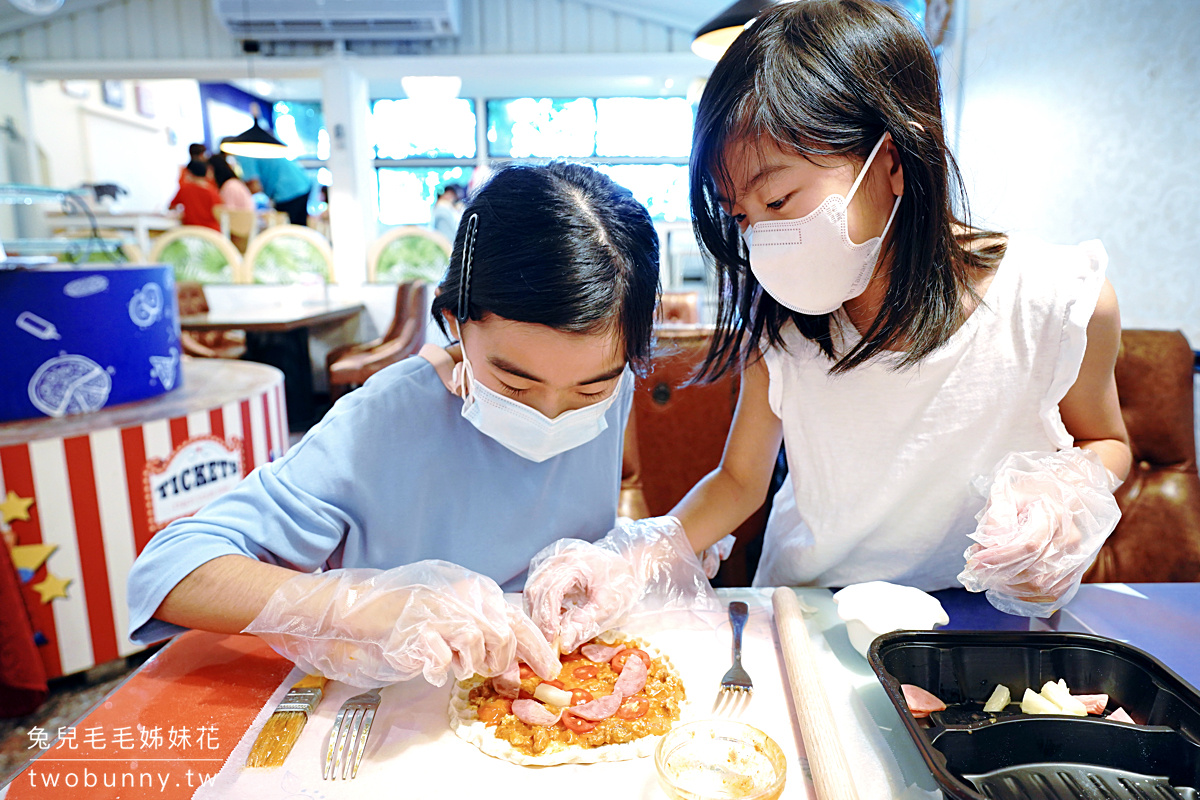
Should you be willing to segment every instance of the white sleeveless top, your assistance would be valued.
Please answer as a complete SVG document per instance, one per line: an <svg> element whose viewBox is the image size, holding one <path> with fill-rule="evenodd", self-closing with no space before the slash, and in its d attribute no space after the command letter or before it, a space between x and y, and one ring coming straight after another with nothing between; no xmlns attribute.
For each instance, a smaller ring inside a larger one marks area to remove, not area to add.
<svg viewBox="0 0 1200 800"><path fill-rule="evenodd" d="M1070 247L1012 238L980 305L946 344L916 366L895 372L885 360L874 360L841 376L827 373L832 362L790 324L784 331L786 349L766 349L770 408L782 421L789 475L774 500L754 585L842 586L862 581L885 580L931 590L954 587L985 499L971 482L989 473L1003 456L1013 451L1054 451L1074 444L1059 415L1058 404L1076 379L1086 345L1086 330L1103 284L1107 255L1098 240ZM858 342L858 334L843 316L841 353Z"/></svg>

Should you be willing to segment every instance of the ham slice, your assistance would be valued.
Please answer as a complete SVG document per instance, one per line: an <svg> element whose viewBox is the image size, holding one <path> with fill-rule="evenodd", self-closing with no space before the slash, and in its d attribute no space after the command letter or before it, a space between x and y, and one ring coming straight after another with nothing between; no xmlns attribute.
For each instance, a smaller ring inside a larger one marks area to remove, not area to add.
<svg viewBox="0 0 1200 800"><path fill-rule="evenodd" d="M551 712L547 707L536 701L525 699L519 699L512 702L512 711L521 721L531 725L546 727L556 724L562 715L561 709L558 713Z"/></svg>
<svg viewBox="0 0 1200 800"><path fill-rule="evenodd" d="M624 699L622 695L615 693L600 697L586 703L570 708L570 713L578 717L591 721L599 721L611 717L620 707Z"/></svg>
<svg viewBox="0 0 1200 800"><path fill-rule="evenodd" d="M638 657L628 657L614 687L613 694L627 697L639 692L645 687L648 675L648 669L644 661Z"/></svg>
<svg viewBox="0 0 1200 800"><path fill-rule="evenodd" d="M947 706L939 698L922 688L908 684L902 684L901 688L910 711L915 718L921 718L928 717L931 713L944 710Z"/></svg>
<svg viewBox="0 0 1200 800"><path fill-rule="evenodd" d="M1105 719L1132 724L1136 724L1132 718L1125 712L1123 708L1118 707L1115 711L1108 715Z"/></svg>
<svg viewBox="0 0 1200 800"><path fill-rule="evenodd" d="M1108 703L1109 696L1106 694L1093 694L1089 695L1079 694L1077 695L1071 695L1084 706L1088 714L1103 715Z"/></svg>
<svg viewBox="0 0 1200 800"><path fill-rule="evenodd" d="M610 661L615 655L626 648L623 646L608 646L592 642L594 643L584 644L580 649L581 654L589 660L599 664Z"/></svg>
<svg viewBox="0 0 1200 800"><path fill-rule="evenodd" d="M492 685L499 696L507 698L518 698L520 687L520 674L519 663L515 659L510 666L502 673L492 678Z"/></svg>

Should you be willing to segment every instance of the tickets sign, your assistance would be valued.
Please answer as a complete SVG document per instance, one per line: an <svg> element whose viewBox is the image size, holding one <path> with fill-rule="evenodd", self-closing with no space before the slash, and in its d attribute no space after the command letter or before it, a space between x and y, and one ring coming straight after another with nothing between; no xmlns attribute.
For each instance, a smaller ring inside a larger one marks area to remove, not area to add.
<svg viewBox="0 0 1200 800"><path fill-rule="evenodd" d="M239 482L245 474L241 441L236 438L228 442L213 436L202 436L190 439L174 450L168 459L153 459L148 461L145 473L148 515L152 532L160 530L172 521L193 514L209 502L225 493Z"/></svg>

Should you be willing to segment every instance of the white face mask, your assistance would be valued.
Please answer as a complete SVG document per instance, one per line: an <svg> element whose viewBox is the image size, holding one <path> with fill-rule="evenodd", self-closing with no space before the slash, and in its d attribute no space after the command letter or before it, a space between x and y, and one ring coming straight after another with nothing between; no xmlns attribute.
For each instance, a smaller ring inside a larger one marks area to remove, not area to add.
<svg viewBox="0 0 1200 800"><path fill-rule="evenodd" d="M591 441L608 428L606 413L615 401L629 375L628 368L623 372L610 395L602 400L585 407L565 412L551 419L531 407L496 392L476 380L464 347L462 362L455 367L457 382L464 400L461 415L484 434L518 455L535 462L541 462Z"/></svg>
<svg viewBox="0 0 1200 800"><path fill-rule="evenodd" d="M794 311L812 315L830 313L865 290L874 271L883 240L895 216L900 200L898 195L883 231L879 236L855 245L848 235L847 208L884 140L882 136L873 149L846 197L836 194L829 195L812 213L800 219L767 221L756 223L743 234L750 251L750 266L759 283L780 304Z"/></svg>

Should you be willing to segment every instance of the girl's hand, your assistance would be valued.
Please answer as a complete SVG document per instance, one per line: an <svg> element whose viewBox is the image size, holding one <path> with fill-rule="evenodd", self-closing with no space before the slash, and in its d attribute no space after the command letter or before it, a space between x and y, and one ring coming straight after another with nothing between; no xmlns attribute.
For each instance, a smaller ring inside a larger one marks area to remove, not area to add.
<svg viewBox="0 0 1200 800"><path fill-rule="evenodd" d="M360 687L377 687L421 676L434 685L443 685L451 674L461 680L474 674L501 675L518 657L543 678L553 678L559 667L558 658L529 618L518 607L507 603L499 586L489 578L443 561L424 561L385 571L366 569L341 570L298 575L281 585L244 632L255 634L305 671Z"/></svg>
<svg viewBox="0 0 1200 800"><path fill-rule="evenodd" d="M1121 516L1112 494L1118 482L1093 453L1078 447L1054 453L1013 453L1003 459L993 473L987 504L979 514L977 531L969 537L978 542L965 550L966 566L958 578L969 591L986 591L989 601L1000 610L1024 616L1048 617L1073 597L1083 575Z"/></svg>
<svg viewBox="0 0 1200 800"><path fill-rule="evenodd" d="M717 602L702 565L678 520L670 516L644 519L620 525L594 544L574 539L561 539L537 554L531 562L524 594L529 615L548 641L557 641L560 652L568 652L603 632L620 624L629 614L638 611L668 610L712 606Z"/></svg>

